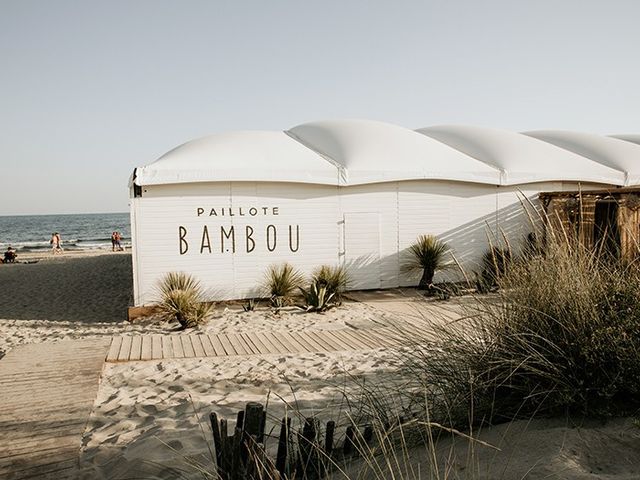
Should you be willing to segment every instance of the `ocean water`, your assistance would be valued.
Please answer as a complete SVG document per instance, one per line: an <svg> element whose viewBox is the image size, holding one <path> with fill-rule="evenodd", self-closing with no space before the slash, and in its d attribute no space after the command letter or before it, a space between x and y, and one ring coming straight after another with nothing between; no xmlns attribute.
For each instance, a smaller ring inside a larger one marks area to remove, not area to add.
<svg viewBox="0 0 640 480"><path fill-rule="evenodd" d="M131 246L131 234L129 213L109 213L107 214L83 214L0 216L0 250L4 251L9 245L21 252L35 251L52 248L49 243L52 233L56 232L60 233L63 249L72 250L111 249L111 235L113 231L121 232L123 246Z"/></svg>

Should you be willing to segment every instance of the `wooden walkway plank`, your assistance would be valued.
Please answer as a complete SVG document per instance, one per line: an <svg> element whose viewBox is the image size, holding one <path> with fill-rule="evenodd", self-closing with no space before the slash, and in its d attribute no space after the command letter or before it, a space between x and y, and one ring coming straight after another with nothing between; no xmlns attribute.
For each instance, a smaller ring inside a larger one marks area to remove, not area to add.
<svg viewBox="0 0 640 480"><path fill-rule="evenodd" d="M208 357L215 356L216 356L216 353L209 336L205 334L200 336L200 340L204 351L204 355Z"/></svg>
<svg viewBox="0 0 640 480"><path fill-rule="evenodd" d="M356 350L366 349L369 347L362 342L356 337L352 335L352 331L344 329L345 330L339 330L334 331L334 334L345 340L348 344L353 345Z"/></svg>
<svg viewBox="0 0 640 480"><path fill-rule="evenodd" d="M173 344L172 337L170 336L162 336L162 357L160 358L174 358Z"/></svg>
<svg viewBox="0 0 640 480"><path fill-rule="evenodd" d="M129 357L130 361L140 360L141 358L142 336L138 335L131 336L131 347Z"/></svg>
<svg viewBox="0 0 640 480"><path fill-rule="evenodd" d="M377 344L370 339L368 337L362 330L355 330L348 333L350 334L356 338L368 348L370 349L377 348Z"/></svg>
<svg viewBox="0 0 640 480"><path fill-rule="evenodd" d="M269 348L263 340L261 331L250 335L247 334L255 348L261 354L267 354L271 353Z"/></svg>
<svg viewBox="0 0 640 480"><path fill-rule="evenodd" d="M291 348L286 345L280 338L271 332L265 332L265 336L278 351L278 353L295 353Z"/></svg>
<svg viewBox="0 0 640 480"><path fill-rule="evenodd" d="M376 346L376 348L387 346L387 339L376 335L370 330L360 330L358 333L371 343L369 344Z"/></svg>
<svg viewBox="0 0 640 480"><path fill-rule="evenodd" d="M240 341L237 335L233 334L227 334L227 339L228 337L229 341L238 355L245 355L248 353L241 342Z"/></svg>
<svg viewBox="0 0 640 480"><path fill-rule="evenodd" d="M237 353L233 347L227 336L224 334L218 334L218 337L223 346L224 349L227 355L236 355Z"/></svg>
<svg viewBox="0 0 640 480"><path fill-rule="evenodd" d="M323 351L324 349L322 345L318 343L316 339L310 335L308 331L304 331L306 332L299 332L300 337L308 344L309 344L311 349L310 351L312 352L316 352Z"/></svg>
<svg viewBox="0 0 640 480"><path fill-rule="evenodd" d="M300 332L291 332L287 334L292 338L293 342L294 341L303 348L303 353L307 353L314 352L314 347L308 342L306 340L303 335L302 336Z"/></svg>
<svg viewBox="0 0 640 480"><path fill-rule="evenodd" d="M206 355L201 339L205 336L203 335L189 335L194 352L194 356L197 357L205 357Z"/></svg>
<svg viewBox="0 0 640 480"><path fill-rule="evenodd" d="M332 339L332 342L338 346L340 351L341 350L350 350L353 348L349 345L343 340L336 335L335 335L333 331L329 330L325 330L325 334Z"/></svg>
<svg viewBox="0 0 640 480"><path fill-rule="evenodd" d="M307 351L306 347L299 342L288 332L281 332L280 334L284 341L285 339L291 347L297 353L306 353Z"/></svg>
<svg viewBox="0 0 640 480"><path fill-rule="evenodd" d="M227 355L222 344L218 336L219 335L213 334L208 335L208 336L215 350L217 356L223 356Z"/></svg>
<svg viewBox="0 0 640 480"><path fill-rule="evenodd" d="M174 335L170 337L171 339L171 344L173 348L173 354L174 358L184 358L185 356L184 351L181 340L179 335Z"/></svg>
<svg viewBox="0 0 640 480"><path fill-rule="evenodd" d="M260 355L260 350L256 344L251 337L251 335L247 335L246 333L240 333L240 338L243 340L246 347L251 353L253 355Z"/></svg>
<svg viewBox="0 0 640 480"><path fill-rule="evenodd" d="M162 344L162 336L157 334L153 334L155 335L152 335L152 349L151 358L154 359L162 359L163 357Z"/></svg>
<svg viewBox="0 0 640 480"><path fill-rule="evenodd" d="M270 354L277 354L281 353L281 351L279 347L275 345L271 339L269 332L261 332L258 337L260 340L265 346Z"/></svg>
<svg viewBox="0 0 640 480"><path fill-rule="evenodd" d="M152 337L148 335L143 335L141 345L141 351L140 360L150 360L152 357Z"/></svg>
<svg viewBox="0 0 640 480"><path fill-rule="evenodd" d="M118 357L118 361L128 361L131 347L131 336L127 335L122 337L122 343L120 348Z"/></svg>
<svg viewBox="0 0 640 480"><path fill-rule="evenodd" d="M317 331L311 330L309 330L305 333L310 336L321 346L323 352L324 351L329 351L333 350L333 348L331 344L326 340L322 334Z"/></svg>
<svg viewBox="0 0 640 480"><path fill-rule="evenodd" d="M120 348L122 344L122 336L114 336L111 341L110 347L107 356L107 361L117 361L119 353Z"/></svg>
<svg viewBox="0 0 640 480"><path fill-rule="evenodd" d="M243 345L248 354L251 355L259 354L259 351L251 341L249 335L241 333L237 334L239 340Z"/></svg>
<svg viewBox="0 0 640 480"><path fill-rule="evenodd" d="M185 359L186 358L192 358L196 356L194 348L192 344L192 340L191 335L179 335L178 337L182 346Z"/></svg>

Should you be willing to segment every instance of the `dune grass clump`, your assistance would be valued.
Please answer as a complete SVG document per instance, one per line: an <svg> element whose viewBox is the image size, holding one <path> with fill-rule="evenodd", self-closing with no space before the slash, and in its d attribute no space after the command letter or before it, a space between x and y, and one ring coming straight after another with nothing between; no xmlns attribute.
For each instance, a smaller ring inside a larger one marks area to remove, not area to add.
<svg viewBox="0 0 640 480"><path fill-rule="evenodd" d="M563 241L549 236L543 255L528 255L512 262L509 269L496 279L501 290L495 298L480 301L468 318L435 328L435 342L418 345L408 354L404 363L407 375L424 380L416 387L423 399L426 391L439 403L440 413L459 425L468 426L471 408L476 420L504 421L518 418L569 412L584 415L600 415L634 413L640 408L640 314L640 266L605 257L576 243Z"/></svg>
<svg viewBox="0 0 640 480"><path fill-rule="evenodd" d="M171 272L164 276L159 284L160 301L159 306L164 317L178 322L182 328L192 328L205 321L211 312L213 306L204 301L204 291L197 279L190 275L180 272Z"/></svg>
<svg viewBox="0 0 640 480"><path fill-rule="evenodd" d="M505 275L513 260L511 249L507 247L492 246L483 254L482 261L482 269L477 278L476 286L479 293L486 293L498 287L500 278Z"/></svg>
<svg viewBox="0 0 640 480"><path fill-rule="evenodd" d="M402 266L403 270L409 273L422 271L422 275L417 288L424 290L430 289L436 272L450 267L450 263L448 257L450 250L447 244L436 237L432 235L420 235L412 245L408 249L408 256Z"/></svg>
<svg viewBox="0 0 640 480"><path fill-rule="evenodd" d="M292 297L297 293L298 288L304 284L305 278L303 274L289 263L285 263L277 265L271 265L266 271L263 287L264 292L270 299L272 307L279 309L292 301Z"/></svg>

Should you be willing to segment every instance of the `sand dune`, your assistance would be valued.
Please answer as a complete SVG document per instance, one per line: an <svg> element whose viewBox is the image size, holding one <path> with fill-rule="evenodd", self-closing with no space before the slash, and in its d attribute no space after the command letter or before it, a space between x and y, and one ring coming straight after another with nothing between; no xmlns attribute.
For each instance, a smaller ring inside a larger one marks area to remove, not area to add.
<svg viewBox="0 0 640 480"><path fill-rule="evenodd" d="M249 401L269 402L269 415L277 421L292 404L303 414L335 419L346 412L343 392L357 400L359 382L392 384L403 380L397 373L398 352L382 349L375 351L180 359L105 365L98 394L83 437L80 461L86 479L145 478L203 478L195 463L211 472L209 411L231 419ZM0 282L4 289L0 302L0 355L15 345L132 333L157 333L181 335L174 324L152 318L132 325L124 320L131 296L131 255L100 252L43 258L36 264L0 265ZM597 479L628 480L640 478L640 430L631 419L618 419L605 423L590 421L577 426L564 420L538 420L494 427L483 432L480 438L502 449L475 448L470 464L468 443L459 439L439 443L438 467L450 469L450 478L505 479L526 479L551 478L576 480ZM398 294L385 292L352 295L361 302L348 301L341 307L322 314L306 314L292 306L275 315L264 303L254 312L242 312L241 303L219 305L208 323L189 333L208 332L231 333L237 332L352 328L367 329L420 318L435 322L449 321L462 312L460 303L469 302L469 298L453 303L427 302L411 291ZM429 460L423 448L410 451L410 463L428 479Z"/></svg>

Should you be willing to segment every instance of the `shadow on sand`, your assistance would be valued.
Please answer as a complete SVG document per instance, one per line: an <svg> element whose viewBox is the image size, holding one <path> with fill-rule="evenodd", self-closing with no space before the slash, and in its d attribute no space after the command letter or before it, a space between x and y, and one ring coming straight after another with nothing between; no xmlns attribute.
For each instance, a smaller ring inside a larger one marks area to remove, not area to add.
<svg viewBox="0 0 640 480"><path fill-rule="evenodd" d="M132 293L132 278L131 255L113 255L106 254L97 256L47 259L36 264L22 264L0 265L0 283L2 291L0 298L0 319L28 320L77 321L88 323L105 322L119 322L127 319L127 308L130 304Z"/></svg>

